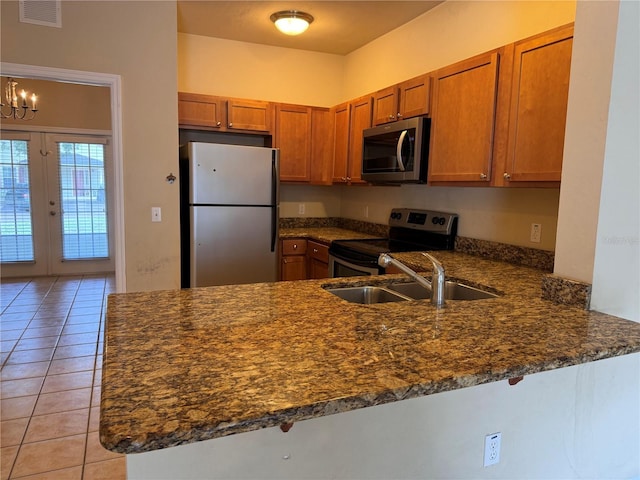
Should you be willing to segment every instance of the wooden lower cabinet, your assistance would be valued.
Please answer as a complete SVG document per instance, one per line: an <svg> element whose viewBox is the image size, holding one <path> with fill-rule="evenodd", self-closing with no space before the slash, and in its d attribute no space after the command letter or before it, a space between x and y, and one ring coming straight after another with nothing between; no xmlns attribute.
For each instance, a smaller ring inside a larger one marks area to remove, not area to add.
<svg viewBox="0 0 640 480"><path fill-rule="evenodd" d="M281 247L281 275L280 277L282 281L328 278L328 245L313 240L301 239L283 239Z"/></svg>
<svg viewBox="0 0 640 480"><path fill-rule="evenodd" d="M280 277L282 281L303 280L307 278L307 239L283 239L281 246L281 270Z"/></svg>
<svg viewBox="0 0 640 480"><path fill-rule="evenodd" d="M329 254L328 253L329 246L315 241L309 240L307 246L308 269L307 273L308 279L316 279L327 278L329 277L328 258Z"/></svg>

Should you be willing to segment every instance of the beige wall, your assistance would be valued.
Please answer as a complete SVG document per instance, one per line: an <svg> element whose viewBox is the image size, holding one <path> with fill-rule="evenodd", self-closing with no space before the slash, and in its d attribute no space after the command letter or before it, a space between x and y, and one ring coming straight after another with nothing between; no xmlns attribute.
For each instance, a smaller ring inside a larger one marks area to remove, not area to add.
<svg viewBox="0 0 640 480"><path fill-rule="evenodd" d="M90 1L62 2L62 29L19 23L18 18L18 2L1 1L1 59L5 62L121 75L122 82L123 160L126 263L126 282L128 291L179 287L179 231L178 184L169 185L164 178L171 172L177 175L177 16L175 3L159 1L131 2L98 2ZM162 207L162 223L151 223L151 206Z"/></svg>
<svg viewBox="0 0 640 480"><path fill-rule="evenodd" d="M405 25L371 42L346 57L345 88L346 98L353 98L385 87L417 75L422 74L503 45L573 21L575 16L576 2L559 0L543 1L447 1Z"/></svg>
<svg viewBox="0 0 640 480"><path fill-rule="evenodd" d="M105 87L56 82L42 80L15 78L18 83L15 90L19 93L23 88L29 95L34 92L37 96L37 116L28 122L28 127L42 126L51 127L74 128L111 131L110 89ZM2 121L2 125L25 125L25 122L20 120L7 119ZM7 77L1 77L2 89L6 84Z"/></svg>
<svg viewBox="0 0 640 480"><path fill-rule="evenodd" d="M315 105L320 106L331 106L339 103L342 96L344 57L334 55L247 43L178 33L178 87L180 91L245 98L253 98L278 102Z"/></svg>

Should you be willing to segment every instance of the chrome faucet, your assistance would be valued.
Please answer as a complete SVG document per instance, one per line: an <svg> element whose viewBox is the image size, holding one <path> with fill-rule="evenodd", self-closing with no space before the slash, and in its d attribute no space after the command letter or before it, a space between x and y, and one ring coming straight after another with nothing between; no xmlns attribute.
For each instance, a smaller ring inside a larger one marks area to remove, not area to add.
<svg viewBox="0 0 640 480"><path fill-rule="evenodd" d="M438 308L442 308L445 304L444 294L445 286L445 274L444 269L441 263L431 255L426 253L421 253L432 262L433 268L433 273L432 282L430 282L416 272L386 253L381 253L378 259L378 264L383 267L393 265L416 281L418 284L431 291L431 303Z"/></svg>

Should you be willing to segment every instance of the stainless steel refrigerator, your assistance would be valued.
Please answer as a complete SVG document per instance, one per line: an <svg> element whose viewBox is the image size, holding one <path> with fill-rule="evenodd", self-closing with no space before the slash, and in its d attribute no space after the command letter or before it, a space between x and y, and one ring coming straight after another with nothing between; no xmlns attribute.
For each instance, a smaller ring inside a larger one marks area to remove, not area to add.
<svg viewBox="0 0 640 480"><path fill-rule="evenodd" d="M278 277L279 165L279 151L272 148L190 142L180 147L182 288L275 281Z"/></svg>

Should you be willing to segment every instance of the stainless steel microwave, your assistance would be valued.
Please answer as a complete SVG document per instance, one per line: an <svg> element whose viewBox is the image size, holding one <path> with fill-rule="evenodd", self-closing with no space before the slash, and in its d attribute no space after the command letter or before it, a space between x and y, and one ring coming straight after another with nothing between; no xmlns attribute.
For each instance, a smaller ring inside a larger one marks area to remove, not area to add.
<svg viewBox="0 0 640 480"><path fill-rule="evenodd" d="M372 183L419 183L426 182L430 131L430 119L426 117L416 117L363 130L363 139L362 179Z"/></svg>

